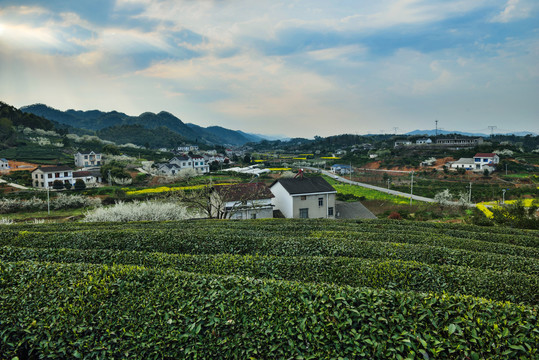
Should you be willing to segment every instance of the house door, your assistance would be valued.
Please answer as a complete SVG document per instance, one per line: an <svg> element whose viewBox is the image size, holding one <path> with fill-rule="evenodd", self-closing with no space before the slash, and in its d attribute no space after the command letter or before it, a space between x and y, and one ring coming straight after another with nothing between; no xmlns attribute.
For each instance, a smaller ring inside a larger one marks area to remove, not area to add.
<svg viewBox="0 0 539 360"><path fill-rule="evenodd" d="M302 208L298 210L300 211L299 212L300 218L309 218L308 213L308 208Z"/></svg>

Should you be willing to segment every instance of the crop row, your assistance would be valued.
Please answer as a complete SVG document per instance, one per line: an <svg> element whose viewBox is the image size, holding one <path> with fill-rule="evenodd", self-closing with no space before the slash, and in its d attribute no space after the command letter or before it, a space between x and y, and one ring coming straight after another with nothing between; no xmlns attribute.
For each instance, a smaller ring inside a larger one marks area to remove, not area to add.
<svg viewBox="0 0 539 360"><path fill-rule="evenodd" d="M303 257L232 255L189 255L154 253L130 251L54 249L43 249L0 247L0 261L7 262L21 260L43 261L69 263L87 263L137 265L148 267L171 268L182 271L223 275L239 275L260 278L332 283L360 287L362 286L398 290L463 294L503 301L520 302L531 304L538 304L539 276L512 272L500 272L487 270L477 273L463 266L437 265L406 261L378 259L374 260L340 257Z"/></svg>
<svg viewBox="0 0 539 360"><path fill-rule="evenodd" d="M510 244L529 247L539 248L539 232L494 227L484 228L473 226L464 226L456 224L440 224L415 222L379 220L353 221L331 221L319 219L301 220L272 220L265 220L226 222L207 220L153 223L149 222L123 224L113 223L96 223L88 224L82 223L68 224L12 225L8 228L2 229L3 232L33 231L52 232L76 231L86 229L112 229L116 228L145 229L163 228L178 229L202 229L206 230L217 229L236 231L249 229L283 235L297 235L312 231L334 231L361 232L391 232L404 234L417 234L421 233L430 236L438 236L443 235L458 238Z"/></svg>
<svg viewBox="0 0 539 360"><path fill-rule="evenodd" d="M202 229L198 231L172 230L173 229L156 230L130 229L130 230L92 230L56 233L24 232L0 239L0 246L10 246L40 248L107 249L112 250L160 252L186 254L223 254L289 256L335 256L376 259L415 261L430 264L467 266L471 268L518 272L539 275L539 260L534 258L477 251L473 251L421 244L382 242L376 241L376 234L368 241L347 238L325 237L306 237L274 236L270 234L256 236L242 231L229 233L222 231Z"/></svg>
<svg viewBox="0 0 539 360"><path fill-rule="evenodd" d="M0 334L0 357L39 358L142 358L146 359L191 357L204 358L401 358L409 357L491 359L537 357L539 336L537 310L531 307L488 301L472 297L371 290L330 285L196 274L167 270L128 266L19 262L15 263L0 263Z"/></svg>

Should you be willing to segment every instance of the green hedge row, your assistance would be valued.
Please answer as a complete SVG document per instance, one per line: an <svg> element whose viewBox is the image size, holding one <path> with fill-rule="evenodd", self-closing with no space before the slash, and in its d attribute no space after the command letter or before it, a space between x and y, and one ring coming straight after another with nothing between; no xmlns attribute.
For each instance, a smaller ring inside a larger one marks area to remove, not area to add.
<svg viewBox="0 0 539 360"><path fill-rule="evenodd" d="M334 231L322 230L324 231L311 231L307 236L316 238L325 237L340 239L345 238L358 240L388 242L399 243L422 244L438 247L444 247L474 251L481 252L488 252L511 255L535 258L539 258L539 248L534 248L501 243L490 242L472 239L456 238L444 235L424 233L411 234L385 230L376 232Z"/></svg>
<svg viewBox="0 0 539 360"><path fill-rule="evenodd" d="M459 294L463 294L503 301L520 302L534 305L539 304L539 276L512 272L499 272L488 270L478 271L466 267L445 265L437 265L395 260L371 260L341 257L303 257L232 255L187 255L124 251L100 250L46 249L0 247L0 261L10 262L24 260L70 263L87 263L137 265L148 267L172 268L182 271L223 275L237 275L261 278L333 283L358 287L362 286L398 290Z"/></svg>
<svg viewBox="0 0 539 360"><path fill-rule="evenodd" d="M228 233L219 228L188 231L181 229L147 230L129 228L125 230L91 230L55 233L22 232L13 238L0 240L0 246L10 246L40 248L107 249L111 250L156 252L194 254L255 254L279 256L338 256L377 259L415 261L431 264L466 266L479 269L488 269L498 271L508 271L539 275L539 260L534 258L432 246L421 244L378 242L374 236L368 241L343 238L275 236L269 233L257 232L257 236L252 233L241 231Z"/></svg>
<svg viewBox="0 0 539 360"><path fill-rule="evenodd" d="M335 358L436 358L479 359L536 358L539 354L539 333L536 308L508 303L493 302L471 297L382 291L325 285L234 277L221 277L129 266L19 262L15 263L0 263L0 358L135 358L140 359L187 358L297 358L312 359Z"/></svg>
<svg viewBox="0 0 539 360"><path fill-rule="evenodd" d="M180 229L188 231L194 231L202 229L218 229L228 232L256 230L263 233L268 232L278 235L290 235L297 236L314 231L342 231L352 233L372 232L385 233L394 233L401 237L409 235L442 236L448 236L461 239L478 240L496 243L503 243L528 247L539 248L539 231L518 231L514 229L496 228L484 228L468 225L462 225L425 223L401 221L377 220L353 221L339 221L320 219L298 220L268 219L270 220L220 221L205 220L155 223L147 222L123 224L113 223L96 223L17 225L6 226L2 230L9 233L22 231L59 232L68 232L89 229L121 229L125 228L136 229Z"/></svg>

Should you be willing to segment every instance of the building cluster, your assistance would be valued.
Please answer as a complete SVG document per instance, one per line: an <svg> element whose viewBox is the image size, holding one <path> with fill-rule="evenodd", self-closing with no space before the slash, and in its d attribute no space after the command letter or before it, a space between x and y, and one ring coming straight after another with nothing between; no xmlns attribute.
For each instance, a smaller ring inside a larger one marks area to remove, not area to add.
<svg viewBox="0 0 539 360"><path fill-rule="evenodd" d="M453 138L442 138L438 139L434 142L429 138L422 138L418 139L413 142L407 139L400 139L395 141L394 147L415 146L432 146L456 149L471 148L481 144L485 141L480 137L476 138L464 137L455 137Z"/></svg>
<svg viewBox="0 0 539 360"><path fill-rule="evenodd" d="M451 169L455 169L464 168L462 169L478 172L483 172L486 170L491 173L495 170L496 166L499 162L499 157L494 153L478 153L472 158L460 158L459 160L452 162L447 163Z"/></svg>

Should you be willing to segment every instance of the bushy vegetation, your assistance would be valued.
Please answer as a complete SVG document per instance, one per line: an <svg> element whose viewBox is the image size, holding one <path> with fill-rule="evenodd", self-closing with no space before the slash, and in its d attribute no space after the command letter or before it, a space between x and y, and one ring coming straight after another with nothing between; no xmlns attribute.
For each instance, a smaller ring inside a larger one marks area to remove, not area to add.
<svg viewBox="0 0 539 360"><path fill-rule="evenodd" d="M534 358L538 356L539 331L537 318L539 266L539 236L538 232L494 227L486 233L482 227L387 220L362 221L276 220L220 221L212 220L116 223L16 224L1 228L0 237L0 331L3 337L0 343L0 357L39 358L61 357L66 358L174 358L189 357L212 358L458 358L481 359Z"/></svg>
<svg viewBox="0 0 539 360"><path fill-rule="evenodd" d="M184 206L174 203L152 201L125 203L121 201L110 207L106 207L98 208L86 214L84 222L98 222L111 221L118 222L141 221L160 221L181 220L199 217L201 216L197 213L189 210Z"/></svg>
<svg viewBox="0 0 539 360"><path fill-rule="evenodd" d="M81 195L71 195L59 193L54 197L51 197L50 202L50 210L69 209L88 207L92 208L97 207L101 204L101 200L98 198L93 198ZM47 210L48 204L46 200L37 197L33 197L25 200L9 198L0 198L0 213L6 214L7 213L11 213L23 211L32 211Z"/></svg>

